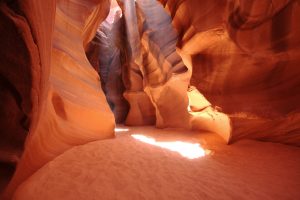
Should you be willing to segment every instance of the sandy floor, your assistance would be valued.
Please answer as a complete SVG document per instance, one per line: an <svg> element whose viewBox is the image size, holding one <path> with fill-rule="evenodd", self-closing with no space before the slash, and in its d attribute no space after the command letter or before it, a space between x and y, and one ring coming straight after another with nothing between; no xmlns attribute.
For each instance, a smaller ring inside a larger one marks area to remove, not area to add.
<svg viewBox="0 0 300 200"><path fill-rule="evenodd" d="M73 148L46 165L25 182L16 192L15 198L23 200L48 200L104 199L180 199L185 200L200 199L300 199L300 148L278 144L244 140L229 146L224 144L222 140L217 135L206 133L195 133L177 130L158 130L151 127L140 127L130 128L121 126L116 129L118 135L116 139L98 141Z"/></svg>

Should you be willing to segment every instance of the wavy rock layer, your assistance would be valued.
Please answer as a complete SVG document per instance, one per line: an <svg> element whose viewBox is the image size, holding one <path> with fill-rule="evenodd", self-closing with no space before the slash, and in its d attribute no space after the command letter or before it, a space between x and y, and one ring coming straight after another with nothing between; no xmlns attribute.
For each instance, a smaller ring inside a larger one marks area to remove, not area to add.
<svg viewBox="0 0 300 200"><path fill-rule="evenodd" d="M27 31L29 36L36 40L31 41L27 38L23 38L24 44L34 44L33 48L28 48L20 47L27 55L30 58L35 56L41 59L30 61L27 57L28 63L35 61L35 65L24 71L35 78L37 72L42 71L38 78L39 83L31 81L32 87L40 89L38 94L35 90L32 90L32 97L26 99L32 99L33 111L30 113L37 118L32 119L32 123L26 143L24 152L14 176L7 190L7 196L10 196L17 186L19 184L46 163L73 146L83 144L92 141L106 138L110 138L114 136L114 118L105 99L105 97L101 89L99 77L96 71L92 68L85 55L85 48L87 44L93 37L100 22L105 18L109 8L109 1L71 1L57 0L55 6L55 1L50 1L37 2L28 0L18 4L29 21L31 32ZM35 50L36 54L29 52L25 49ZM30 70L36 70L32 73ZM56 15L54 15L56 8Z"/></svg>
<svg viewBox="0 0 300 200"><path fill-rule="evenodd" d="M172 26L170 17L159 3L153 0L140 0L136 1L131 0L120 3L123 11L126 25L128 67L124 71L126 92L125 97L129 101L130 109L126 121L126 125L141 125L150 124L155 121L157 127L190 127L190 116L187 110L188 104L187 91L189 76L186 68L176 50L177 35ZM142 111L141 107L146 108L147 112ZM145 120L136 121L137 118Z"/></svg>
<svg viewBox="0 0 300 200"><path fill-rule="evenodd" d="M187 66L193 70L191 84L196 86L199 90L214 105L221 107L223 111L231 116L233 132L232 141L242 138L252 138L300 145L300 120L299 116L300 88L300 72L299 68L300 60L300 26L298 22L300 18L300 7L297 1L289 0L265 1L253 0L231 1L181 0L160 0L172 17L174 25L179 33L178 47Z"/></svg>

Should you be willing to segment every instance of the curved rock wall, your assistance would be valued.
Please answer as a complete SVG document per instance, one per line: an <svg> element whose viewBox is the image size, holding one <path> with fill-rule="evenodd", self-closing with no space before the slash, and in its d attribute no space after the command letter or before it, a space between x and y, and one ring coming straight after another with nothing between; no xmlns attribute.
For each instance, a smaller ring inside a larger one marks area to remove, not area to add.
<svg viewBox="0 0 300 200"><path fill-rule="evenodd" d="M242 138L252 138L300 145L300 120L299 116L300 88L300 56L300 27L299 23L300 15L299 1L289 0L262 1L256 0L225 1L187 0L160 0L172 17L174 25L178 31L180 38L178 44L182 56L187 66L193 70L191 84L196 86L201 93L205 95L212 104L221 107L223 111L231 116L233 132L231 140L233 141Z"/></svg>
<svg viewBox="0 0 300 200"><path fill-rule="evenodd" d="M52 39L55 11L55 2L51 1L46 1L42 4L37 2L28 0L20 1L5 1L0 1L1 12L0 29L1 34L0 38L1 48L0 52L1 86L1 110L4 115L1 115L1 146L5 143L5 149L0 151L0 160L6 162L18 162L23 149L25 138L35 133L41 117L43 113L47 91L49 85L48 80L50 69Z"/></svg>
<svg viewBox="0 0 300 200"><path fill-rule="evenodd" d="M114 137L114 118L101 89L99 77L96 71L92 68L85 55L85 48L94 35L99 24L107 16L109 9L110 0L96 1L87 1L83 0L71 1L59 0L55 1L51 0L45 1L24 0L14 3L20 7L21 14L30 22L23 29L24 35L20 43L26 45L20 46L21 52L27 56L28 63L23 63L28 69L23 69L23 74L28 74L29 78L27 82L31 83L31 96L26 94L27 100L31 101L32 105L31 114L32 120L24 151L13 178L6 191L6 196L10 196L19 184L46 163L73 146L96 140ZM21 77L22 73L18 73L16 78ZM11 51L13 58L16 52ZM19 90L28 93L27 89ZM17 24L21 29L23 24ZM15 18L16 12L11 15ZM12 67L17 65L12 62ZM15 19L15 23L20 22ZM32 46L26 48L28 44ZM33 77L31 81L29 76Z"/></svg>
<svg viewBox="0 0 300 200"><path fill-rule="evenodd" d="M32 72L39 69L38 60L39 62L38 52L30 32L30 28L28 22L24 16L15 14L15 12L20 12L20 9L12 4L0 2L0 40L1 44L0 55L0 96L1 102L0 107L1 115L0 120L1 130L0 153L0 161L5 162L15 162L18 160L19 152L23 150L23 145L28 132L30 117L32 106L31 94L32 82L35 77L32 77ZM13 38L7 38L7 35L11 35ZM18 58L14 58L14 55L18 55Z"/></svg>

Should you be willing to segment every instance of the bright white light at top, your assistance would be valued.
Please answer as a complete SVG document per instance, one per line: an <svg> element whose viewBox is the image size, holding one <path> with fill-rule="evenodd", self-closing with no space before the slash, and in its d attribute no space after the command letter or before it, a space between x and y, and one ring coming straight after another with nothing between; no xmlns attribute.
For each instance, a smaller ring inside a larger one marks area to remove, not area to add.
<svg viewBox="0 0 300 200"><path fill-rule="evenodd" d="M106 21L110 23L111 24L113 24L115 22L115 18L119 18L118 19L122 17L122 11L118 4L116 0L112 0L111 3L110 11L106 19Z"/></svg>
<svg viewBox="0 0 300 200"><path fill-rule="evenodd" d="M133 134L132 137L138 140L146 143L173 151L178 153L184 157L191 159L199 158L205 156L206 154L205 150L197 143L191 143L179 141L171 142L158 142L153 138L138 134Z"/></svg>

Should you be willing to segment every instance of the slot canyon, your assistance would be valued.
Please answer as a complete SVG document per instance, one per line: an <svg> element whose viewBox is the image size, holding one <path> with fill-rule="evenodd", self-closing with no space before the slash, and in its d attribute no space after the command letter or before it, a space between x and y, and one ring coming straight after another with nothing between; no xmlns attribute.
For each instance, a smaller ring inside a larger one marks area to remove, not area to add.
<svg viewBox="0 0 300 200"><path fill-rule="evenodd" d="M0 0L0 166L0 200L34 200L151 199L155 200L232 199L300 199L300 0Z"/></svg>

